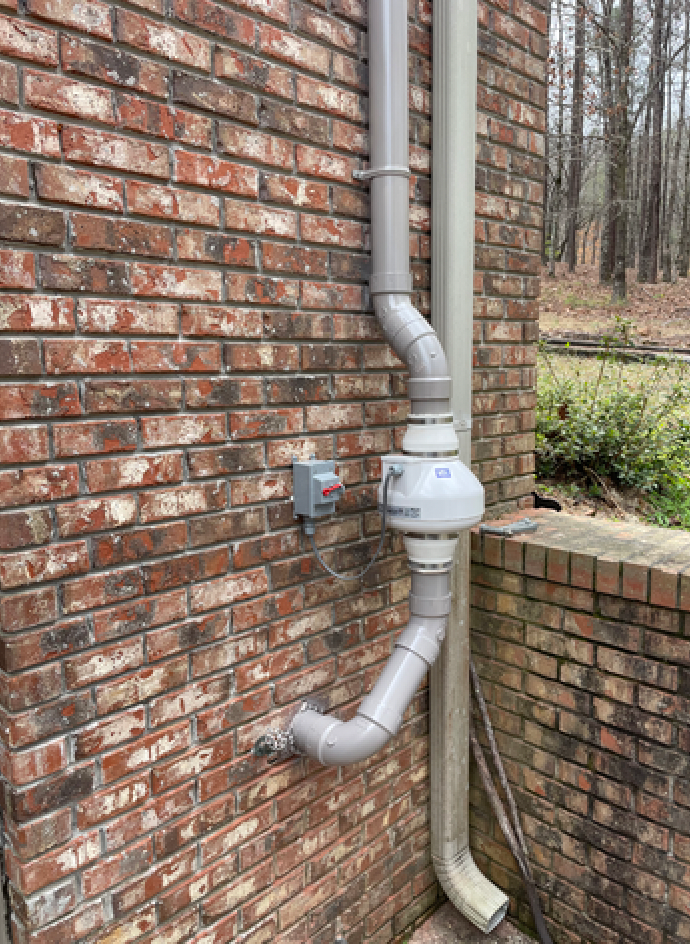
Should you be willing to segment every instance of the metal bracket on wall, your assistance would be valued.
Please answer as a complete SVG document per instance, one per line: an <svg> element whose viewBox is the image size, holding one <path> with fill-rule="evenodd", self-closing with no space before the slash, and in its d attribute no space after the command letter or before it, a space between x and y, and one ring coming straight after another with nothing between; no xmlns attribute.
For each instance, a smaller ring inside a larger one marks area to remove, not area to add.
<svg viewBox="0 0 690 944"><path fill-rule="evenodd" d="M493 526L489 524L480 524L480 533L509 537L524 533L536 532L538 529L538 523L533 521L527 517L506 525L500 526Z"/></svg>
<svg viewBox="0 0 690 944"><path fill-rule="evenodd" d="M270 729L255 741L252 752L256 757L266 757L271 764L288 759L298 753L295 749L292 731L292 722L286 730ZM312 696L302 701L297 713L304 711L311 710L324 714L328 706L326 699Z"/></svg>
<svg viewBox="0 0 690 944"><path fill-rule="evenodd" d="M410 171L408 167L397 165L389 165L380 167L361 170L353 170L352 175L355 180L365 181L380 176L399 176L410 177Z"/></svg>

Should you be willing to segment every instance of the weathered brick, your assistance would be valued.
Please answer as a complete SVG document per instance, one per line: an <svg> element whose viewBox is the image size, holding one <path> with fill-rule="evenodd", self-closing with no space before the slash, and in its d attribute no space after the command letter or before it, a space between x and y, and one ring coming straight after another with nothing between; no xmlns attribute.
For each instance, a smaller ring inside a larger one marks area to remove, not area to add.
<svg viewBox="0 0 690 944"><path fill-rule="evenodd" d="M75 38L63 36L61 40L61 57L64 70L127 88L135 88L157 97L166 97L168 90L168 73L164 66L140 58L122 50Z"/></svg>
<svg viewBox="0 0 690 944"><path fill-rule="evenodd" d="M75 204L118 212L123 211L123 187L121 182L115 178L77 170L58 165L46 164L38 164L35 171L37 190L40 198L45 200Z"/></svg>
<svg viewBox="0 0 690 944"><path fill-rule="evenodd" d="M87 86L80 82L42 73L27 71L25 78L25 95L28 104L38 109L112 125L114 121L113 103L111 94L108 90L95 86Z"/></svg>
<svg viewBox="0 0 690 944"><path fill-rule="evenodd" d="M168 178L169 174L168 148L164 146L95 130L70 126L64 129L62 137L64 155L67 160L143 174L148 176Z"/></svg>
<svg viewBox="0 0 690 944"><path fill-rule="evenodd" d="M58 62L57 36L54 31L28 24L0 14L0 53L48 66L56 66Z"/></svg>
<svg viewBox="0 0 690 944"><path fill-rule="evenodd" d="M124 253L140 256L171 258L173 254L172 234L166 226L108 218L78 213L71 213L69 219L73 246L78 249L99 250L114 253Z"/></svg>
<svg viewBox="0 0 690 944"><path fill-rule="evenodd" d="M0 158L0 193L12 196L19 196L28 197L30 194L28 170L28 163L22 159L2 155Z"/></svg>

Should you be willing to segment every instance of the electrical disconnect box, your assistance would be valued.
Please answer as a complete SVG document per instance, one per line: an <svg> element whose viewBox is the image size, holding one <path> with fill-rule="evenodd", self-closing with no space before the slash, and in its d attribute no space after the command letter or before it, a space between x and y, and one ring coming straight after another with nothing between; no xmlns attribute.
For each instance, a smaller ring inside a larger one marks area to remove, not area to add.
<svg viewBox="0 0 690 944"><path fill-rule="evenodd" d="M335 513L335 503L344 487L335 471L335 462L331 460L318 460L313 458L305 461L293 460L293 497L295 517L302 516L304 520L304 530L306 534L314 534L315 519Z"/></svg>

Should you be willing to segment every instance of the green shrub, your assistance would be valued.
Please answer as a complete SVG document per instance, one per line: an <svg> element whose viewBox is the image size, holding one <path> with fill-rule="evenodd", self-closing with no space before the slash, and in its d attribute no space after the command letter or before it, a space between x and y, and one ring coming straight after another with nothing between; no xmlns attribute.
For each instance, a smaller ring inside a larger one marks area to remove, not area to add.
<svg viewBox="0 0 690 944"><path fill-rule="evenodd" d="M620 486L631 486L647 492L662 518L667 504L682 497L684 506L690 504L690 409L688 405L688 370L684 363L665 360L648 367L626 365L620 352L629 342L628 324L619 319L615 335L607 340L598 365L550 355L542 352L538 392L536 443L537 474L542 476L595 481L605 478Z"/></svg>

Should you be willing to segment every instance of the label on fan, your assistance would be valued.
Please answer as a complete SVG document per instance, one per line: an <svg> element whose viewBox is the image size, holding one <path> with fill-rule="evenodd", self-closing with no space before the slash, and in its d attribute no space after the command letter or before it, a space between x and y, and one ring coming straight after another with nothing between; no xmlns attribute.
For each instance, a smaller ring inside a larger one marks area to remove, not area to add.
<svg viewBox="0 0 690 944"><path fill-rule="evenodd" d="M387 515L390 517L401 516L407 518L412 518L417 519L421 517L421 508L417 507L395 506L389 506L387 509Z"/></svg>
<svg viewBox="0 0 690 944"><path fill-rule="evenodd" d="M437 478L451 478L451 472L449 468L436 468L435 473Z"/></svg>

